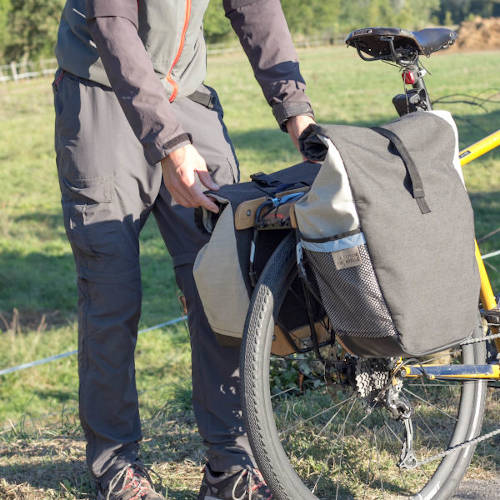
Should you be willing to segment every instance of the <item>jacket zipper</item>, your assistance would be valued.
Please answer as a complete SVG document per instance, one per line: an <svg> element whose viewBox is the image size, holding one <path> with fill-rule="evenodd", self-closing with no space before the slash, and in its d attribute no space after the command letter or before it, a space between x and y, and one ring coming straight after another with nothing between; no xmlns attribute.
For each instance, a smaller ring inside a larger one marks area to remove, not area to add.
<svg viewBox="0 0 500 500"><path fill-rule="evenodd" d="M177 95L178 91L178 84L174 80L171 75L171 74L181 55L185 42L186 34L190 18L191 10L191 4L192 0L186 0L186 4L184 24L181 36L181 38L177 53L166 77L166 79L171 86L173 87L173 91L169 99L170 103L174 101Z"/></svg>

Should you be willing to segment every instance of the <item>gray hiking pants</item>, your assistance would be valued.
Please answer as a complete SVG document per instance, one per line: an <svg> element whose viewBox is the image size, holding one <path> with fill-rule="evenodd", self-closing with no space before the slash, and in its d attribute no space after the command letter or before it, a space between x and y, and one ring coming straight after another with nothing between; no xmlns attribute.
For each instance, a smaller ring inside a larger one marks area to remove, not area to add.
<svg viewBox="0 0 500 500"><path fill-rule="evenodd" d="M80 417L87 441L87 459L90 470L96 478L111 474L118 467L137 458L138 443L142 438L135 378L134 354L141 306L141 281L139 263L139 234L149 214L153 212L175 268L177 282L187 301L192 353L193 404L199 430L208 448L208 460L214 470L236 470L249 463L251 452L242 425L239 395L239 349L219 346L208 324L193 280L192 267L196 254L207 238L196 228L192 210L176 205L163 185L160 166L150 166L145 160L142 147L136 138L113 92L101 86L66 73L54 86L56 118L55 127L55 143L65 227L75 258L78 288L79 334L79 401ZM205 159L215 181L221 186L238 180L238 168L233 148L222 120L222 110L218 102L212 110L181 96L171 105L183 127L192 134L194 145Z"/></svg>

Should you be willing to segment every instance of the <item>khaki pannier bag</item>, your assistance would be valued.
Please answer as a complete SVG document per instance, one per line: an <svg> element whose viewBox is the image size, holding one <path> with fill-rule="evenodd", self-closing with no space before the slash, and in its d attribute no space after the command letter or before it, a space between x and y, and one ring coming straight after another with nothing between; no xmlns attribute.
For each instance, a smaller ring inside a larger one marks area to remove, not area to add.
<svg viewBox="0 0 500 500"><path fill-rule="evenodd" d="M221 343L228 345L241 341L250 300L255 284L269 257L282 240L291 230L289 215L291 203L308 190L320 168L318 164L305 162L271 174L253 174L251 182L225 186L216 192L209 192L218 202L220 216L204 210L196 210L197 224L205 231L211 233L210 241L199 251L194 266L194 276L209 324ZM288 309L295 312L291 322L287 317L287 330L299 338L306 336L308 320L307 312L301 304L288 304ZM277 330L277 341L272 352L283 355L293 352ZM265 213L265 217L258 216Z"/></svg>

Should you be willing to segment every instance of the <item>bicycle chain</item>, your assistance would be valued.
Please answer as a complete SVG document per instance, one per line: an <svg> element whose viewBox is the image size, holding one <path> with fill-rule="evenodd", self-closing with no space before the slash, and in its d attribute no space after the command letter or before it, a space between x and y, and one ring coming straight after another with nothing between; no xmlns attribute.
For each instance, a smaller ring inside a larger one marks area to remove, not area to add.
<svg viewBox="0 0 500 500"><path fill-rule="evenodd" d="M406 469L413 469L427 464L438 459L443 458L460 449L477 444L500 434L500 428L486 434L452 447L445 451L430 457L424 460L417 461L413 464L407 465ZM488 341L500 338L500 334L495 334L493 335L489 335L482 338L473 339L469 339L461 343L460 345L466 345Z"/></svg>
<svg viewBox="0 0 500 500"><path fill-rule="evenodd" d="M489 335L481 338L471 339L466 340L459 345L465 345L477 343L481 342L485 342L499 338L500 338L500 332L499 334Z"/></svg>
<svg viewBox="0 0 500 500"><path fill-rule="evenodd" d="M413 464L407 465L406 469L414 469L421 466L429 463L438 459L443 458L460 449L477 444L493 437L496 435L500 434L500 429L496 429L496 430L479 437L473 439L452 447L445 451L420 461L417 461Z"/></svg>
<svg viewBox="0 0 500 500"><path fill-rule="evenodd" d="M418 468L431 462L445 457L463 448L474 445L500 434L500 427L499 429L452 447L445 451L420 461L416 460L412 453L412 460L406 460L403 467L407 470ZM358 361L356 369L356 378L357 391L360 396L364 398L368 397L370 393L376 389L380 389L384 378L381 373L377 373L377 376L371 378L365 370L368 367L363 363ZM459 345L466 345L493 340L500 338L500 334L494 334L482 338L474 339L468 339Z"/></svg>

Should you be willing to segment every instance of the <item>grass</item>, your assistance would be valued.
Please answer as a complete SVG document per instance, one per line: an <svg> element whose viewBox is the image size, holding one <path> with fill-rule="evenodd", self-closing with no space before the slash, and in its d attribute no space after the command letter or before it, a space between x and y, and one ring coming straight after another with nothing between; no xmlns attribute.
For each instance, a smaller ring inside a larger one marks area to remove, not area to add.
<svg viewBox="0 0 500 500"><path fill-rule="evenodd" d="M50 79L40 79L0 85L0 262L0 369L75 348L76 342L76 296L72 255L63 230L53 149L53 118ZM92 489L83 463L84 443L78 424L76 360L74 355L51 364L1 377L0 391L0 498L90 498ZM137 374L145 436L144 455L160 474L171 498L194 498L198 487L203 456L190 405L190 375L189 342L185 325L141 334L137 350ZM380 63L368 65L357 58L352 50L324 47L299 51L303 70L319 122L374 125L394 118L391 97L403 88L396 70ZM225 109L225 118L239 157L244 181L251 172L276 170L301 160L286 135L278 130L244 57L238 53L210 58L207 83L217 88ZM455 114L463 146L500 127L498 52L439 54L426 62L432 76L427 80L432 97L458 93L488 96L496 93L496 103L488 103L485 110L459 103L442 106ZM153 220L149 220L141 236L141 259L144 293L141 328L181 315L170 259ZM497 228L500 217L500 150L466 166L465 174L476 216L476 230L479 237ZM489 260L495 290L500 290L500 257ZM480 244L484 253L500 248L499 236Z"/></svg>

